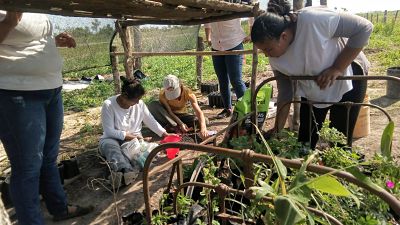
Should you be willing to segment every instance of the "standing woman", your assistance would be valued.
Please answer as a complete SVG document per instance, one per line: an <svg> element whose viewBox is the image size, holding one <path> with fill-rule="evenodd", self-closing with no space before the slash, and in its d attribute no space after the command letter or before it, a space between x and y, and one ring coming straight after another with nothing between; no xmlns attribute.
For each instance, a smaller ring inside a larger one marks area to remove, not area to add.
<svg viewBox="0 0 400 225"><path fill-rule="evenodd" d="M232 107L230 85L231 83L237 98L242 97L246 89L245 85L242 79L242 67L243 59L242 55L221 55L219 56L212 56L214 69L218 78L221 94L224 106L224 109L218 114L217 118L223 118L231 116L232 112ZM211 46L213 51L221 51L244 50L243 43L250 41L250 36L246 35L241 26L241 19L232 19L234 20L223 21L206 24L203 26L205 27L206 39ZM251 31L252 18L249 18L249 26Z"/></svg>
<svg viewBox="0 0 400 225"><path fill-rule="evenodd" d="M61 133L63 125L62 80L62 60L56 47L75 47L76 43L72 37L65 33L53 37L51 22L44 14L26 13L0 11L0 138L11 164L10 192L12 201L15 207L17 217L19 225L43 225L44 221L42 216L39 195L41 194L49 212L55 220L62 220L86 214L92 211L93 207L86 207L74 206L67 204L66 196L61 183L57 163Z"/></svg>
<svg viewBox="0 0 400 225"><path fill-rule="evenodd" d="M367 81L335 81L338 76L367 75L369 63L362 51L363 47L367 45L373 26L369 21L361 17L320 7L308 7L300 10L294 14L290 12L291 5L288 0L271 0L268 5L268 12L255 19L251 34L253 43L268 57L271 66L277 79L278 89L278 111L281 115L275 124L275 131L282 129L289 112L289 106L281 107L286 102L291 101L293 95L290 81L283 78L285 76L304 75L317 76L315 80L305 81L299 81L298 94L302 97L302 101L339 102L353 102L360 103L364 101L367 85ZM331 125L346 135L351 144L352 135L359 111L360 106L353 106L350 111L349 121L347 121L347 109L343 106L320 104L314 105L312 123L310 128L309 108L307 104L301 104L300 115L299 142L308 143L314 149L319 137L317 133L320 129L329 110ZM309 133L311 129L311 140Z"/></svg>

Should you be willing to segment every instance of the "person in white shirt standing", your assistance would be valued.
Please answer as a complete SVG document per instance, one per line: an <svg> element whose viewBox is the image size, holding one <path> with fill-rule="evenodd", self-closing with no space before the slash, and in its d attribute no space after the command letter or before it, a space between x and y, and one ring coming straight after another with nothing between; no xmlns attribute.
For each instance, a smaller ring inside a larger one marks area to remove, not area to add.
<svg viewBox="0 0 400 225"><path fill-rule="evenodd" d="M242 71L243 55L222 55L220 56L212 56L214 69L218 78L220 91L224 106L223 111L218 114L217 118L222 118L229 117L232 113L232 104L231 99L230 84L232 85L237 98L242 97L246 89L245 85L242 79ZM250 36L246 35L241 26L241 19L232 19L234 20L223 21L206 24L204 25L205 29L206 37L207 42L211 45L213 51L222 51L243 50L243 43L250 41ZM249 17L249 25L251 30L252 19Z"/></svg>
<svg viewBox="0 0 400 225"><path fill-rule="evenodd" d="M258 17L255 21L251 33L253 42L257 48L262 50L268 58L275 75L278 76L278 110L280 114L275 126L276 131L282 129L290 108L281 105L292 99L292 88L290 82L286 79L282 79L283 75L291 76L302 75L317 76L315 80L299 81L298 94L302 97L302 101L327 102L363 102L365 96L367 85L366 81L335 81L339 76L367 75L369 63L362 51L363 47L367 45L373 26L368 20L358 16L332 10L325 7L307 7L300 10L295 13L291 13L291 3L287 0L270 0L268 6L268 12ZM299 142L308 143L313 149L318 141L318 132L321 128L327 114L330 110L330 125L346 135L350 144L352 140L352 135L360 107L354 105L350 110L348 120L346 106L323 104L314 104L312 108L312 118L310 118L310 109L308 104L301 104L300 115Z"/></svg>
<svg viewBox="0 0 400 225"><path fill-rule="evenodd" d="M143 138L141 132L143 122L150 130L151 130L161 137L172 135L166 132L166 130L157 122L149 111L146 105L141 99L145 95L145 90L138 79L127 79L124 77L120 77L123 82L121 94L113 96L104 101L101 112L101 119L103 130L103 134L100 139L99 144L100 153L105 157L115 177L110 177L112 184L118 188L123 181L126 186L137 176L138 168L132 165L127 156L123 153L121 145L136 138Z"/></svg>
<svg viewBox="0 0 400 225"><path fill-rule="evenodd" d="M10 192L12 201L15 207L17 217L19 225L43 225L44 222L41 211L39 194L41 194L49 212L55 220L63 220L86 214L93 210L93 206L85 207L68 205L66 196L61 183L57 163L57 159L63 123L63 107L61 91L62 87L62 60L56 47L75 47L76 43L72 37L65 32L54 37L52 31L52 25L46 16L41 14L0 11L0 138L11 164Z"/></svg>

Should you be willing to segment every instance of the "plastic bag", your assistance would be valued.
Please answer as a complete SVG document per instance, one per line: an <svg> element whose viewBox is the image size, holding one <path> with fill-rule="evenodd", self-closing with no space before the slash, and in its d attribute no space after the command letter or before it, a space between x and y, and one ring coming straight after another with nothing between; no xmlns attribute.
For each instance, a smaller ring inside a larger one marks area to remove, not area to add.
<svg viewBox="0 0 400 225"><path fill-rule="evenodd" d="M135 162L139 165L141 169L144 167L144 164L149 154L154 148L158 146L158 144L144 141L143 139L139 139L135 138L131 140L131 141L123 143L121 146L122 151L124 155L128 158L132 165L135 165Z"/></svg>

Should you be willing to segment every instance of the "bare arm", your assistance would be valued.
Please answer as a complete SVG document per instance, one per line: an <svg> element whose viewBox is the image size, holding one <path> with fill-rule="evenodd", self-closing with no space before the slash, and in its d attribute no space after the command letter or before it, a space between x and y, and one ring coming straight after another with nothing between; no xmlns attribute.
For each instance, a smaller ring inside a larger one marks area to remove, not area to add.
<svg viewBox="0 0 400 225"><path fill-rule="evenodd" d="M10 31L14 29L17 26L21 19L23 14L20 12L7 12L5 17L3 21L0 22L0 43L2 43L8 35Z"/></svg>
<svg viewBox="0 0 400 225"><path fill-rule="evenodd" d="M175 114L172 110L168 104L165 100L160 98L161 99L159 99L162 105L164 106L168 113L172 118L178 125L180 127L184 125L185 125Z"/></svg>
<svg viewBox="0 0 400 225"><path fill-rule="evenodd" d="M334 37L343 37L348 38L348 40L345 47L342 51L337 57L333 65L322 72L318 77L316 81L320 88L323 89L332 85L336 78L343 75L346 69L354 60L360 53L365 45L367 45L368 41L373 29L372 23L365 19L361 17L354 15L343 13L340 17L339 23L334 35Z"/></svg>
<svg viewBox="0 0 400 225"><path fill-rule="evenodd" d="M198 118L200 125L200 134L202 139L208 137L208 134L206 126L205 118L203 113L198 104L196 96L194 94L190 94L189 97L189 101L190 101L193 108L195 112L197 118Z"/></svg>
<svg viewBox="0 0 400 225"><path fill-rule="evenodd" d="M275 122L275 126L273 130L274 132L278 132L282 130L284 127L290 111L290 104L285 104L288 102L292 101L293 97L293 90L292 83L289 79L285 79L285 75L278 71L274 70L273 69L274 75L277 79L277 87L278 91L277 104L277 112Z"/></svg>

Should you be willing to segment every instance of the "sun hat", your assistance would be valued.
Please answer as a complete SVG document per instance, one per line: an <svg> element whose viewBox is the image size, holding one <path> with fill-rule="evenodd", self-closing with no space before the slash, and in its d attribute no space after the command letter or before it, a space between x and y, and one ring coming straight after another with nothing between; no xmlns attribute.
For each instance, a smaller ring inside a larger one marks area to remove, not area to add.
<svg viewBox="0 0 400 225"><path fill-rule="evenodd" d="M170 75L172 74L168 75L164 78L163 87L164 85L165 96L167 100L172 100L178 98L181 94L181 90L179 78L174 75Z"/></svg>

